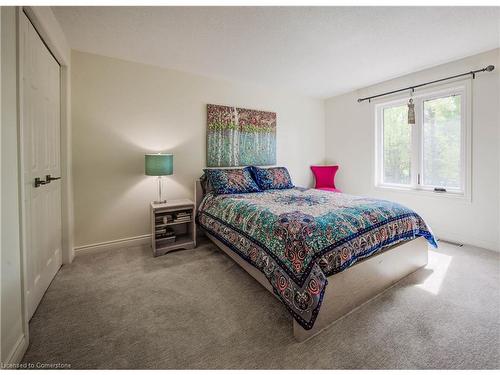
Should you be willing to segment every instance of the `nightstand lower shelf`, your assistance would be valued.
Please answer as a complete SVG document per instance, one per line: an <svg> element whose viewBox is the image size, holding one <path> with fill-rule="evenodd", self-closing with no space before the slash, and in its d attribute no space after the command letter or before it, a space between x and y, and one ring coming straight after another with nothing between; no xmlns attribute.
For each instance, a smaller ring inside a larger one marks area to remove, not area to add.
<svg viewBox="0 0 500 375"><path fill-rule="evenodd" d="M195 248L195 242L190 234L186 234L177 237L175 242L171 242L164 244L158 244L157 240L157 245L154 250L154 256L160 256L172 251L183 249L191 249Z"/></svg>

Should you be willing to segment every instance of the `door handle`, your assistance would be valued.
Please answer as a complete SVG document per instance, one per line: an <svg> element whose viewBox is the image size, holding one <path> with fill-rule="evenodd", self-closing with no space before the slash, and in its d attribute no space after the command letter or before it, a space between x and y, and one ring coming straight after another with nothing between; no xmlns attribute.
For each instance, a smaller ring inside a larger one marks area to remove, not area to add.
<svg viewBox="0 0 500 375"><path fill-rule="evenodd" d="M42 180L38 177L36 177L34 181L34 187L37 188L42 185L48 184L47 183L47 182Z"/></svg>
<svg viewBox="0 0 500 375"><path fill-rule="evenodd" d="M53 177L49 174L50 175L46 175L46 181L44 182L49 183L52 181L61 179L61 177Z"/></svg>

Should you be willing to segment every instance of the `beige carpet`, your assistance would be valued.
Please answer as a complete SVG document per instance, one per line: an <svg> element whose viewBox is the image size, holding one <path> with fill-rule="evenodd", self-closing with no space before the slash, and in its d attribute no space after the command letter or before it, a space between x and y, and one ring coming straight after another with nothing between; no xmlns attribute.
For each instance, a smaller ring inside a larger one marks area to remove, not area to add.
<svg viewBox="0 0 500 375"><path fill-rule="evenodd" d="M284 307L269 293L212 244L205 241L196 250L182 251L155 258L145 248L128 248L78 256L72 264L61 269L43 299L30 324L30 343L24 362L67 363L74 368L162 368L166 369L231 368L307 368L311 369L388 368L500 368L500 254L465 246L461 248L442 243L439 251L431 251L429 266L409 276L396 286L333 325L319 335L305 343L295 343L291 329L291 319Z"/></svg>

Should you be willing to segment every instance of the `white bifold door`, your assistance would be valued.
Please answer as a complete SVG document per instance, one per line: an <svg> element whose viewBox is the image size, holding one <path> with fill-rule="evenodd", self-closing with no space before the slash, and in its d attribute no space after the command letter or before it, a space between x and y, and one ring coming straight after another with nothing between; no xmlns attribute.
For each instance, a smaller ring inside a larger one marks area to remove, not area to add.
<svg viewBox="0 0 500 375"><path fill-rule="evenodd" d="M21 86L21 128L24 192L23 224L24 228L26 276L25 285L28 313L31 318L44 294L62 264L61 196L60 137L60 66L50 52L25 14L23 13L20 20L20 64L22 81Z"/></svg>

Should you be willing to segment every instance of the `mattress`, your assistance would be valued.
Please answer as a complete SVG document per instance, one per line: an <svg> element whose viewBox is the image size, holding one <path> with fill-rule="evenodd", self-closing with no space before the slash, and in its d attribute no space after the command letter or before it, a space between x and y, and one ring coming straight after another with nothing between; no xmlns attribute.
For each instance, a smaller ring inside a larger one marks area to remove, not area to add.
<svg viewBox="0 0 500 375"><path fill-rule="evenodd" d="M432 232L420 216L410 209L394 202L314 189L295 188L244 194L207 194L198 208L197 224L227 246L242 258L262 272L272 285L275 294L284 304L297 322L305 329L311 329L319 312L329 276L344 270L361 260L398 243L420 237L426 238L431 245L437 246Z"/></svg>

